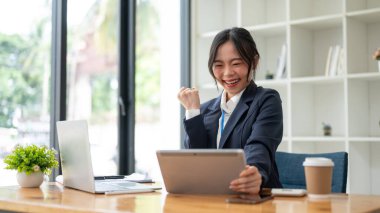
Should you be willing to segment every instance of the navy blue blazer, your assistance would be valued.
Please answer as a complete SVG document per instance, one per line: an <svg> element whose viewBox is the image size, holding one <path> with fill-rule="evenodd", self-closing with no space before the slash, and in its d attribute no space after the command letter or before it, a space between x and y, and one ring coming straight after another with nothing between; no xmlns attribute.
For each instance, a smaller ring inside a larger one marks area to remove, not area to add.
<svg viewBox="0 0 380 213"><path fill-rule="evenodd" d="M275 152L282 139L283 131L283 120L281 100L277 91L256 86L256 84L252 81L243 93L240 100L225 126L220 141L219 148L236 148L244 149L247 164L256 166L262 176L262 187L275 188L282 188L275 160ZM221 99L221 94L220 96L202 104L200 110L200 115L184 121L185 130L187 135L185 141L185 148L216 148L219 123L219 119L221 115L220 103Z"/></svg>

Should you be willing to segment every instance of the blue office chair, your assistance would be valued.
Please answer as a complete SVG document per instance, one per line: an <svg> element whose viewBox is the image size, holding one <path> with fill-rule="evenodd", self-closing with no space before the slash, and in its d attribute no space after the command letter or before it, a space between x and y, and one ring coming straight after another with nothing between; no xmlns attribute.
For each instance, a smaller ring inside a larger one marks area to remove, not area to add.
<svg viewBox="0 0 380 213"><path fill-rule="evenodd" d="M301 189L306 189L306 183L304 171L303 163L306 157L323 157L330 158L334 163L332 183L332 192L341 193L345 193L346 191L347 178L348 156L347 152L324 153L318 154L306 154L294 153L280 152L276 152L276 162L278 169L281 182L284 188Z"/></svg>

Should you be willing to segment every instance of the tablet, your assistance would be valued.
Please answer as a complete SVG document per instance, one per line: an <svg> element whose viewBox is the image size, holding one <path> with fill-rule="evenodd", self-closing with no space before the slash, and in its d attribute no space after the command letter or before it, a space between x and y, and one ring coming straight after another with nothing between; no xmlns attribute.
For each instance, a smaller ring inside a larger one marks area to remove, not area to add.
<svg viewBox="0 0 380 213"><path fill-rule="evenodd" d="M156 151L157 156L166 191L170 193L181 194L238 194L230 189L229 188L230 182L239 177L240 172L244 169L246 164L245 161L244 151L240 149L188 149L184 150L160 150Z"/></svg>

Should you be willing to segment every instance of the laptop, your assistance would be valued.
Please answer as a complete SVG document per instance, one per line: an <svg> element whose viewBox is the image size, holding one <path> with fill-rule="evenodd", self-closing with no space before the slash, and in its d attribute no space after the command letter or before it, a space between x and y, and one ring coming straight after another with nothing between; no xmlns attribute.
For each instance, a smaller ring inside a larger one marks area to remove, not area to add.
<svg viewBox="0 0 380 213"><path fill-rule="evenodd" d="M156 153L164 183L167 192L178 194L238 194L229 188L230 182L238 177L245 167L246 164L243 150L239 149L187 149L185 150L158 150Z"/></svg>
<svg viewBox="0 0 380 213"><path fill-rule="evenodd" d="M127 193L150 192L161 188L158 187L141 184L121 179L99 179L94 177L91 156L90 145L89 141L87 121L83 120L76 120L74 121L58 121L57 124L58 141L59 145L63 179L63 184L64 186L92 193L116 194Z"/></svg>

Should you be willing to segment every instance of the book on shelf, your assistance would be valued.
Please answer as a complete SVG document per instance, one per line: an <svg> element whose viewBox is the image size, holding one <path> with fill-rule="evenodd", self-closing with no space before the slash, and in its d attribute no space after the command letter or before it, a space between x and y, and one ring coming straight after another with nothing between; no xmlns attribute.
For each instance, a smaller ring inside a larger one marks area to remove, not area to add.
<svg viewBox="0 0 380 213"><path fill-rule="evenodd" d="M330 66L331 61L331 57L333 49L333 48L334 47L330 46L328 52L327 59L325 67L325 76L329 76Z"/></svg>
<svg viewBox="0 0 380 213"><path fill-rule="evenodd" d="M284 77L285 76L286 66L286 46L287 45L283 44L281 50L281 52L278 58L277 62L277 66L276 79L280 79Z"/></svg>
<svg viewBox="0 0 380 213"><path fill-rule="evenodd" d="M343 75L344 69L344 65L345 61L343 60L345 60L344 56L344 52L342 48L340 48L339 58L337 68L337 75Z"/></svg>
<svg viewBox="0 0 380 213"><path fill-rule="evenodd" d="M339 75L343 73L343 66L344 66L343 62L344 58L343 56L343 52L342 48L338 45L334 45L336 46L330 46L329 49L327 56L325 68L325 76L335 76Z"/></svg>

